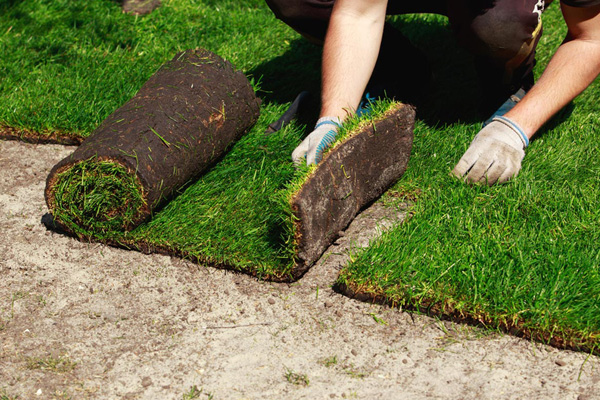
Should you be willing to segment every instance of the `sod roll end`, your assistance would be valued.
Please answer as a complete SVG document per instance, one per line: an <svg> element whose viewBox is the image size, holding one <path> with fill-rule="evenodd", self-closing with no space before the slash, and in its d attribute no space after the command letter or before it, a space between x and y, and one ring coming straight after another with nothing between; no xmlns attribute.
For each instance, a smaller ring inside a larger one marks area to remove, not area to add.
<svg viewBox="0 0 600 400"><path fill-rule="evenodd" d="M142 87L134 97L110 115L81 145L73 154L59 162L49 174L45 192L47 205L56 222L69 232L82 236L119 234L133 229L147 218L179 189L196 178L223 155L228 147L252 127L258 118L260 102L244 74L234 69L232 65L215 54L201 49L181 52L160 68Z"/></svg>
<svg viewBox="0 0 600 400"><path fill-rule="evenodd" d="M396 102L386 113L372 121L364 121L327 153L313 173L293 196L291 202L296 226L297 260L295 275L303 274L351 222L360 210L376 199L403 175L408 163L412 146L415 117L414 107Z"/></svg>

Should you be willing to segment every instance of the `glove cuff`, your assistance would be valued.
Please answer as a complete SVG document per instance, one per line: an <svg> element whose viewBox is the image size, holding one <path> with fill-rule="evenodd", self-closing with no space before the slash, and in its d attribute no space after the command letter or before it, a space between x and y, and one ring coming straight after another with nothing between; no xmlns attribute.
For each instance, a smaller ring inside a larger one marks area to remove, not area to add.
<svg viewBox="0 0 600 400"><path fill-rule="evenodd" d="M519 125L515 122L508 118L504 116L495 116L492 121L497 121L508 127L517 134L517 135L521 140L523 144L523 148L526 148L529 144L529 140L527 136Z"/></svg>
<svg viewBox="0 0 600 400"><path fill-rule="evenodd" d="M326 125L331 125L335 126L336 130L336 132L339 127L341 127L341 121L339 117L335 117L325 116L327 117L322 117L318 119L316 125L315 124L315 129L321 126Z"/></svg>

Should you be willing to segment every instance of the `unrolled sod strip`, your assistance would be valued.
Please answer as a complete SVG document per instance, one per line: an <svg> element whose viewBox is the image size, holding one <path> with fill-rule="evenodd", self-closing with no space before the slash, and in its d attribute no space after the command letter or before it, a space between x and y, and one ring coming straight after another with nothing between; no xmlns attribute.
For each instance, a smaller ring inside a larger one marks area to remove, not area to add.
<svg viewBox="0 0 600 400"><path fill-rule="evenodd" d="M89 136L73 154L59 162L50 172L45 191L46 202L56 222L65 229L79 236L102 238L110 237L131 230L148 218L152 212L179 189L196 178L225 153L228 147L252 127L258 118L260 102L244 74L235 70L231 64L209 51L200 49L181 52L164 65L146 82L135 96L112 114Z"/></svg>
<svg viewBox="0 0 600 400"><path fill-rule="evenodd" d="M412 146L415 117L414 107L395 102L387 112L373 120L364 121L354 129L328 152L315 170L292 196L290 200L294 216L297 256L296 266L293 275L300 276L318 259L355 217L360 210L379 197L405 173L409 159Z"/></svg>

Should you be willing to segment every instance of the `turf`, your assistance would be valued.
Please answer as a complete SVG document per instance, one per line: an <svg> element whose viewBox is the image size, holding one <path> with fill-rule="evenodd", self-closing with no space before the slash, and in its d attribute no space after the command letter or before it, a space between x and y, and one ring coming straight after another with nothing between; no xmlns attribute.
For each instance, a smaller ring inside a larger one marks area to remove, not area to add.
<svg viewBox="0 0 600 400"><path fill-rule="evenodd" d="M468 186L448 175L480 127L477 123L454 122L433 126L424 118L417 123L412 157L403 179L387 196L413 200L412 217L403 224L386 233L365 251L354 254L352 262L343 269L337 283L341 291L363 298L500 329L562 347L598 352L600 341L600 211L598 207L600 188L600 148L598 144L600 85L597 81L543 129L527 150L520 175L508 184L494 187ZM545 16L545 35L540 47L538 75L566 31L554 6Z"/></svg>
<svg viewBox="0 0 600 400"><path fill-rule="evenodd" d="M118 231L111 228L116 224L122 224L134 218L125 212L105 218L96 211L101 208L118 208L120 198L137 198L123 193L139 194L134 177L125 171L111 171L116 167L113 163L82 162L59 177L55 197L62 203L53 209L61 210L61 215L53 215L64 224L69 223L71 232L83 239L100 241L143 251L159 251L183 256L203 263L237 270L266 279L287 281L298 278L297 251L298 242L292 199L303 184L316 170L315 166L295 169L289 156L297 142L298 129L291 126L276 134L266 136L263 132L270 121L262 117L255 129L241 139L217 165L201 177L199 181L185 189L146 223L130 231ZM350 139L355 131L363 126L365 119L353 118L341 129L337 144ZM366 122L386 113L396 102L380 102L374 106ZM113 190L114 195L98 199L94 192L104 192ZM66 192L70 196L60 197L61 192ZM71 184L76 190L67 191ZM124 212L136 207L126 207Z"/></svg>
<svg viewBox="0 0 600 400"><path fill-rule="evenodd" d="M598 81L548 125L528 149L520 176L509 184L492 188L467 186L449 177L449 172L466 149L484 117L476 112L480 97L470 57L455 44L445 18L435 16L411 16L392 19L430 56L435 73L434 90L419 110L413 152L407 173L395 188L386 195L386 203L413 201L412 217L353 258L340 276L339 286L369 298L504 329L561 346L596 350L600 333L599 249L598 177L600 169L597 145L599 90ZM254 81L264 101L258 123L216 166L134 232L125 244L146 251L176 250L179 255L199 259L199 252L214 265L236 265L238 269L263 277L287 275L290 256L285 208L286 190L307 171L295 172L288 158L301 138L305 126L297 123L274 135L264 136L265 127L279 116L299 91L318 88L319 51L273 17L262 1L166 1L149 16L137 17L121 13L118 1L74 2L33 0L27 2L7 1L0 3L0 123L6 135L76 142L90 133L106 116L130 98L158 67L180 50L201 46L230 60ZM538 51L538 76L565 33L556 1L545 14L545 32Z"/></svg>
<svg viewBox="0 0 600 400"><path fill-rule="evenodd" d="M45 194L48 208L59 224L70 232L87 235L95 233L109 236L111 231L130 230L149 218L152 212L167 201L183 186L196 179L226 153L230 146L254 125L259 115L260 102L246 76L216 54L203 49L180 52L148 80L134 97L109 116L74 152L53 167L47 179ZM103 166L103 173L96 173L98 166ZM86 216L91 205L94 214ZM132 188L126 192L123 187Z"/></svg>

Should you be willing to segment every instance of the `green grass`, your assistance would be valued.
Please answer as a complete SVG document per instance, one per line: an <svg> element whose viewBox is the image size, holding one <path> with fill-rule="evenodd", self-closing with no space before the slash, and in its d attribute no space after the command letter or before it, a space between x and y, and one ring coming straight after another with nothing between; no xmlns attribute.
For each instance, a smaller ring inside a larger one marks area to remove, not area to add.
<svg viewBox="0 0 600 400"><path fill-rule="evenodd" d="M309 386L310 382L308 376L305 374L298 373L288 368L286 368L286 372L285 372L284 376L288 382L294 385L299 386Z"/></svg>
<svg viewBox="0 0 600 400"><path fill-rule="evenodd" d="M39 370L48 371L56 373L67 373L72 371L76 367L77 363L72 361L66 356L60 356L56 357L49 355L45 357L28 357L26 360L26 368L29 370Z"/></svg>
<svg viewBox="0 0 600 400"><path fill-rule="evenodd" d="M0 390L0 400L17 400L20 398L17 396L10 396L4 393L3 389L1 392Z"/></svg>
<svg viewBox="0 0 600 400"><path fill-rule="evenodd" d="M233 1L200 1L166 0L158 10L143 18L121 13L120 2L107 0L83 2L35 0L26 2L8 1L0 2L0 52L3 56L0 66L0 126L19 128L26 132L63 137L85 137L114 110L134 95L141 85L166 61L170 59L179 51L199 47L215 52L245 71L255 68L280 55L286 50L295 34L282 24L277 23L261 0Z"/></svg>
<svg viewBox="0 0 600 400"><path fill-rule="evenodd" d="M599 92L598 81L555 119L528 149L520 176L513 182L499 187L470 187L450 177L449 172L466 149L484 117L478 114L479 92L469 54L457 47L444 17L410 16L392 19L430 56L436 76L433 92L419 110L413 152L407 173L384 200L391 203L405 199L415 202L410 219L355 256L341 274L340 283L393 304L499 327L559 345L592 349L597 346L600 333L598 251L600 213L598 206L600 161L597 141ZM167 250L215 265L228 265L262 277L287 276L293 251L286 198L310 171L294 171L289 154L300 141L305 125L297 123L274 135L264 136L265 127L279 116L298 92L307 88L317 94L320 49L309 44L272 16L262 0L226 1L170 0L150 15L138 18L121 13L118 1L71 2L34 0L26 2L0 2L0 125L36 134L69 138L87 136L106 116L130 98L157 68L180 50L202 46L232 61L260 86L261 117L255 127L213 168L126 238L117 238L130 247L146 251ZM566 32L556 3L545 13L545 33L539 45L537 76Z"/></svg>
<svg viewBox="0 0 600 400"><path fill-rule="evenodd" d="M189 391L185 393L182 397L182 400L190 400L199 399L202 394L205 394L206 397L202 397L210 400L214 398L214 395L211 393L204 393L204 389L203 388L199 389L196 385L192 385L194 386L190 387Z"/></svg>

